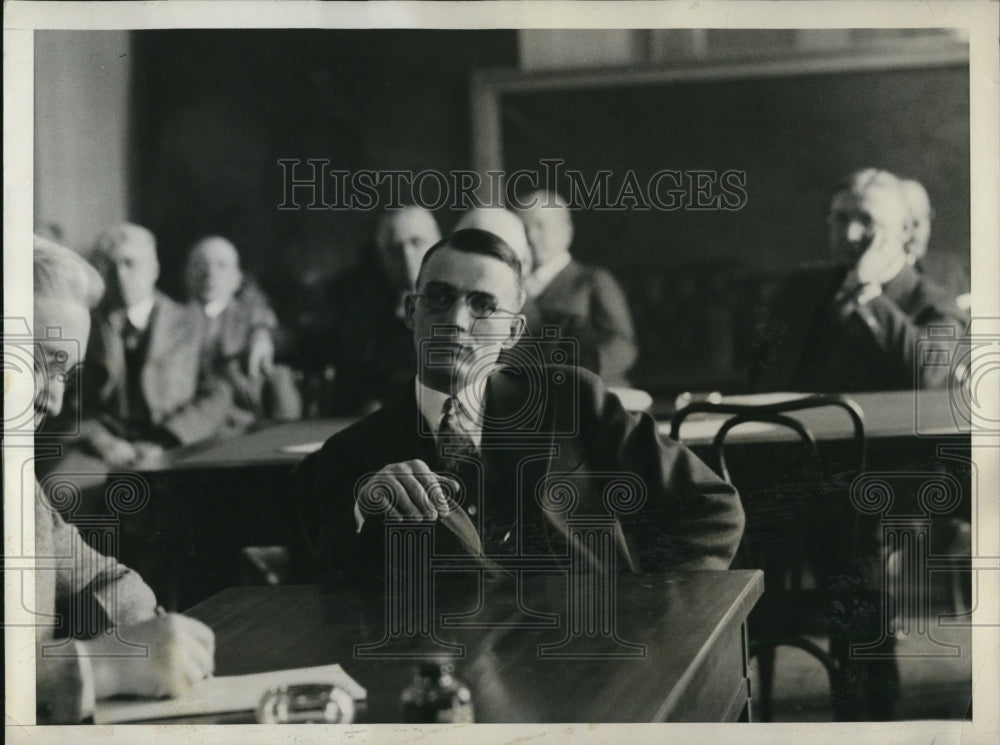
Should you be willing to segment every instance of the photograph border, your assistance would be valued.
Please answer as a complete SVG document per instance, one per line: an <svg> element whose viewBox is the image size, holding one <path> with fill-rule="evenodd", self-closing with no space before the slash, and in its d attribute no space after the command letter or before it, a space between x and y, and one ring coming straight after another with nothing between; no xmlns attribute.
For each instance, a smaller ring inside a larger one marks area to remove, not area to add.
<svg viewBox="0 0 1000 745"><path fill-rule="evenodd" d="M1000 201L1000 152L998 4L987 0L967 2L745 2L650 3L504 2L462 3L408 2L330 3L261 1L85 2L33 2L14 0L4 5L4 335L8 339L19 321L32 320L30 238L33 222L33 31L43 29L268 28L875 28L954 27L968 29L970 77L972 304L977 318L1000 319L999 228L995 210ZM972 442L975 462L984 486L974 494L974 513L980 517L974 579L980 600L972 627L974 720L776 725L661 725L651 724L469 725L411 728L395 725L353 725L342 735L356 742L407 742L427 736L440 743L509 742L544 738L545 742L661 742L665 735L680 741L768 743L775 741L961 743L995 742L1000 728L1000 666L997 661L1000 650L1000 536L997 486L1000 482L1000 439L997 432L973 431ZM193 725L36 727L34 723L34 634L30 625L16 625L31 613L21 604L22 593L33 598L33 535L14 526L32 524L32 485L21 480L25 465L33 456L29 437L13 442L4 437L4 560L7 741L12 743L111 742L322 742L330 740L330 730L239 725L237 733L225 725ZM16 411L31 403L31 389L7 379L5 370L5 405ZM1000 421L995 397L979 403L992 422ZM483 79L473 86L473 107L488 99ZM473 155L476 167L490 166L490 153L482 148Z"/></svg>

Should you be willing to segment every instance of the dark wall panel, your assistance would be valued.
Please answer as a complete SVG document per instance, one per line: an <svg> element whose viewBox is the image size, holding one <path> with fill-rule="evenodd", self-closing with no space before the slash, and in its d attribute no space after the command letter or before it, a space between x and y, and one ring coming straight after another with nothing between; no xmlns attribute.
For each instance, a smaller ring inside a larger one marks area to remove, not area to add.
<svg viewBox="0 0 1000 745"><path fill-rule="evenodd" d="M293 305L295 285L312 277L334 274L355 261L358 248L370 235L374 214L365 211L279 210L284 182L278 159L328 158L337 169L470 169L469 78L476 68L517 65L515 31L259 30L138 31L134 33L136 59L133 89L133 153L132 214L158 234L167 289L177 290L181 259L192 240L207 232L221 232L237 242L247 266L256 273L281 307ZM440 221L448 228L453 218L444 213Z"/></svg>
<svg viewBox="0 0 1000 745"><path fill-rule="evenodd" d="M969 290L969 90L967 65L772 77L505 93L502 98L504 167L538 170L541 158L559 158L588 177L610 168L614 194L631 169L643 185L659 169L737 171L746 173L746 207L733 211L656 210L588 211L578 214L577 254L623 273L701 263L736 262L760 273L786 272L798 264L822 260L826 253L826 218L831 187L841 176L858 167L877 166L921 181L928 189L937 214L927 263L931 272L957 293Z"/></svg>

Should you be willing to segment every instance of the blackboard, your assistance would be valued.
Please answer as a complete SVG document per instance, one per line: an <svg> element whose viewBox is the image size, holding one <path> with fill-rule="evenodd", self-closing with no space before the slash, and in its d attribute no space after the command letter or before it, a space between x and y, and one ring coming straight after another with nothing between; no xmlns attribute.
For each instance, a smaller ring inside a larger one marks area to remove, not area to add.
<svg viewBox="0 0 1000 745"><path fill-rule="evenodd" d="M611 268L618 275L662 271L681 266L739 263L753 273L774 274L826 258L826 218L831 188L846 172L873 165L922 182L929 191L936 214L927 263L929 272L956 293L969 291L969 75L967 62L949 62L928 65L796 72L793 65L774 74L650 82L648 77L631 84L627 74L606 85L582 84L570 77L551 85L519 86L515 83L498 88L503 167L508 174L519 168L543 173L542 159L558 159L590 181L603 169L611 171L609 191L616 195L630 171L641 186L660 170L745 173L745 204L734 210L578 209L574 252L579 258ZM558 187L565 192L569 181L562 176ZM665 190L672 181L659 182Z"/></svg>

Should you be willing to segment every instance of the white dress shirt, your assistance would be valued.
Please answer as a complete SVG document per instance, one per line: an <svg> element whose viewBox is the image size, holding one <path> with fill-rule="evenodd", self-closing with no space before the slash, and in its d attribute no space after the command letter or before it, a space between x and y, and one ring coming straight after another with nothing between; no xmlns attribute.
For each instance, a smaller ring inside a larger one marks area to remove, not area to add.
<svg viewBox="0 0 1000 745"><path fill-rule="evenodd" d="M206 303L202 306L203 311L207 318L212 319L216 318L225 310L231 300L227 297L226 299L216 300Z"/></svg>
<svg viewBox="0 0 1000 745"><path fill-rule="evenodd" d="M151 295L146 299L130 306L126 310L126 316L133 327L140 332L144 332L149 325L149 321L155 301L155 297Z"/></svg>
<svg viewBox="0 0 1000 745"><path fill-rule="evenodd" d="M460 406L456 414L456 427L469 435L478 450L482 436L482 424L484 416L486 377L476 377L478 379L455 394ZM428 424L432 433L437 436L444 410L444 406L450 395L425 386L417 377L416 382L416 398L418 409Z"/></svg>

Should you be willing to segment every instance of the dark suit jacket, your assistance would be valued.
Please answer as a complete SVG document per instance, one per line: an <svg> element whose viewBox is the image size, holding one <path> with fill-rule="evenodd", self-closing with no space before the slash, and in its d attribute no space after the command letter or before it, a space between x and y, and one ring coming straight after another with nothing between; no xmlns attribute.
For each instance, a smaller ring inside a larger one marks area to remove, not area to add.
<svg viewBox="0 0 1000 745"><path fill-rule="evenodd" d="M212 342L210 351L218 364L235 360L245 365L250 335L255 329L262 328L274 334L279 324L267 298L256 285L247 282L218 316L218 329Z"/></svg>
<svg viewBox="0 0 1000 745"><path fill-rule="evenodd" d="M844 269L821 269L798 273L789 279L772 312L771 338L763 345L752 372L751 389L848 392L942 387L948 385L953 373L947 366L927 366L920 363L918 340L927 336L930 325L948 325L954 330L951 344L936 338L935 347L949 346L954 350L965 331L969 319L934 283L907 265L896 277L884 286L882 294L842 317L835 312L834 299L846 273Z"/></svg>
<svg viewBox="0 0 1000 745"><path fill-rule="evenodd" d="M335 376L330 390L324 392L323 414L362 414L370 401L377 400L384 403L396 397L402 385L413 376L416 369L416 357L412 334L396 311L400 296L374 262L366 262L334 280L327 289L313 329L308 332L310 339L305 352L313 364L331 364L335 370Z"/></svg>
<svg viewBox="0 0 1000 745"><path fill-rule="evenodd" d="M252 335L259 329L267 330L273 341L279 336L278 320L266 296L253 282L246 281L239 291L215 319L208 319L199 303L191 304L204 327L205 357L204 364L216 375L231 385L233 404L227 424L234 429L241 429L263 416L283 421L298 419L301 415L301 397L291 379L292 371L283 365L276 365L268 379L253 380L248 376L247 366Z"/></svg>
<svg viewBox="0 0 1000 745"><path fill-rule="evenodd" d="M554 367L533 371L501 368L488 379L480 468L464 476L463 493L478 494L475 522L488 554L502 565L504 557L516 554L549 557L566 557L568 519L611 515L604 502L618 486L637 496L639 510L623 509L614 519L618 566L634 570L659 568L724 569L729 565L742 534L743 514L737 493L680 443L661 440L652 417L627 413L616 396L608 393L595 375L572 367ZM323 578L332 570L361 583L384 570L384 522L368 514L359 533L354 512L356 489L365 478L389 464L421 459L440 472L438 451L420 418L412 385L403 398L330 438L320 451L307 457L297 472L303 523L310 555ZM576 503L567 510L559 509L561 498L575 491ZM513 528L519 539L503 544L499 538Z"/></svg>
<svg viewBox="0 0 1000 745"><path fill-rule="evenodd" d="M86 713L81 710L83 685L80 661L71 646L58 642L61 637L65 643L71 613L96 613L100 617L92 619L102 628L133 624L154 617L156 602L154 594L138 575L111 557L101 555L87 544L76 527L66 523L35 482L35 550L39 567L35 572L35 602L33 609L37 615L36 670L36 709L38 724L78 722Z"/></svg>
<svg viewBox="0 0 1000 745"><path fill-rule="evenodd" d="M608 385L627 385L626 375L638 356L633 324L624 293L610 273L603 269L587 266L573 260L557 274L539 295L528 302L523 311L527 319L529 333L537 335L545 325L559 325L563 336L575 338L579 346L579 365L598 373Z"/></svg>
<svg viewBox="0 0 1000 745"><path fill-rule="evenodd" d="M232 398L229 386L211 372L202 354L203 324L197 309L180 305L158 291L148 329L148 343L140 376L140 388L149 413L147 425L137 434L138 438L156 438L159 432L166 432L182 444L197 442L216 434L226 421ZM94 313L83 378L83 420L80 432L85 440L102 427L120 436L127 435L124 419L127 411L126 394L126 360L122 332L125 317L123 310Z"/></svg>

